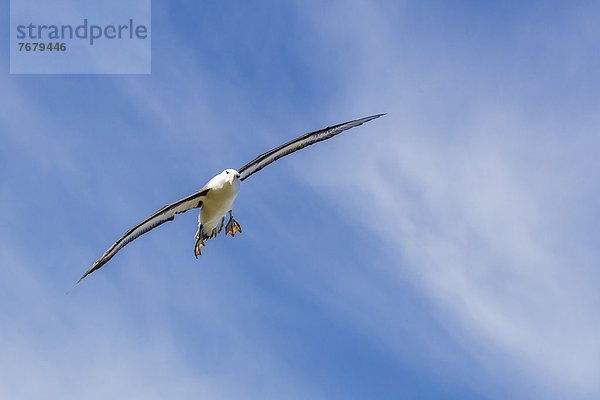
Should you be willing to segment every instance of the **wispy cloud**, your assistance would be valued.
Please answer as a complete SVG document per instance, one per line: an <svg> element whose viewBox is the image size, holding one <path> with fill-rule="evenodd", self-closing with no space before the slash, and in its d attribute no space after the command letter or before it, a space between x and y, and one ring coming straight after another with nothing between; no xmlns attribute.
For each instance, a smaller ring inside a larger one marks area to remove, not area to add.
<svg viewBox="0 0 600 400"><path fill-rule="evenodd" d="M574 51L579 64L573 65L573 58L561 61L533 83L526 78L527 67L511 72L509 60L493 67L484 59L470 65L463 63L480 53L486 56L486 36L475 47L459 46L457 59L448 58L452 53L439 47L452 42L452 36L432 44L418 37L409 47L401 40L403 17L394 22L380 9L358 2L355 8L339 5L330 14L342 13L344 23L322 24L321 15L314 15L317 27L326 27L327 38L344 37L348 54L358 65L346 72L359 78L348 88L347 107L369 109L375 104L384 104L390 115L376 126L377 133L356 137L353 144L340 144L325 161L315 156L309 171L302 171L307 181L345 208L343 214L356 220L365 234L374 233L393 248L383 270L373 272L394 278L400 291L407 280L435 305L436 312L450 333L493 375L492 381L512 383L514 393L524 397L536 393L546 396L592 396L600 391L596 378L600 369L597 307L600 299L595 290L600 277L592 268L598 253L588 235L596 230L584 219L598 211L592 196L598 187L583 176L596 175L594 149L599 141L588 133L591 126L597 126L598 118L586 107L587 96L580 97L568 87L561 89L561 96L539 100L538 94L561 79L566 68L581 68L582 55ZM571 52L564 41L554 43L542 21L526 30L537 38L531 43L521 36L520 26L507 34L522 40L516 51L543 44L548 53ZM439 63L416 72L404 63L402 50L438 56ZM497 73L503 83L481 80L482 73L488 77ZM375 29L346 30L346 26L374 25ZM525 87L524 95L498 86ZM386 340L391 349L399 347L392 334ZM452 372L459 379L470 379L460 371ZM578 29L573 20L567 20L568 29ZM536 54L521 58L537 63ZM328 173L319 175L326 161Z"/></svg>

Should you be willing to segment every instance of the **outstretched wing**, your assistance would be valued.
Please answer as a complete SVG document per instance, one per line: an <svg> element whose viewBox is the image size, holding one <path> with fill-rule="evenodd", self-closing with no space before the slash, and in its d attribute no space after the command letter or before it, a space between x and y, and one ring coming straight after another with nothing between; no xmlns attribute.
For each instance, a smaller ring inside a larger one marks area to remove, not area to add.
<svg viewBox="0 0 600 400"><path fill-rule="evenodd" d="M291 141L260 155L252 161L242 167L238 171L242 181L271 163L285 156L310 145L330 138L337 135L342 132L377 118L386 114L378 114L363 118L346 122L305 134Z"/></svg>
<svg viewBox="0 0 600 400"><path fill-rule="evenodd" d="M173 220L176 214L182 213L191 209L198 208L202 206L204 198L210 189L204 188L199 191L176 202L168 205L164 207L149 217L139 223L130 229L109 248L85 273L78 281L78 283L87 276L100 268L105 264L120 250L126 245L140 236L149 231L166 222Z"/></svg>

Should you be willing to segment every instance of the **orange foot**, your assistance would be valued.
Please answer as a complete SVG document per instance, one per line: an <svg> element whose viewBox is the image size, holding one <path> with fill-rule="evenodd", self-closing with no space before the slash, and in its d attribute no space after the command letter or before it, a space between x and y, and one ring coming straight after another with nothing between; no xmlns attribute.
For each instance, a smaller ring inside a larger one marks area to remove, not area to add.
<svg viewBox="0 0 600 400"><path fill-rule="evenodd" d="M194 248L194 253L196 258L198 258L199 255L201 255L201 250L205 245L204 241L197 239Z"/></svg>
<svg viewBox="0 0 600 400"><path fill-rule="evenodd" d="M233 217L231 211L229 212L230 218L226 226L226 234L231 236L234 237L237 232L243 233L241 227L238 223Z"/></svg>

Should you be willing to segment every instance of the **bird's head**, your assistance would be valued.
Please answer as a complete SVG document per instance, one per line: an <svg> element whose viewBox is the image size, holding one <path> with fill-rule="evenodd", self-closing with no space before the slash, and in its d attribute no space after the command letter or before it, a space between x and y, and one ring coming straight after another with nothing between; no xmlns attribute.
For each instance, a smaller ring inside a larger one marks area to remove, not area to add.
<svg viewBox="0 0 600 400"><path fill-rule="evenodd" d="M225 179L228 183L233 184L237 179L238 181L240 177L240 173L237 170L233 169L226 169L220 174L223 175Z"/></svg>

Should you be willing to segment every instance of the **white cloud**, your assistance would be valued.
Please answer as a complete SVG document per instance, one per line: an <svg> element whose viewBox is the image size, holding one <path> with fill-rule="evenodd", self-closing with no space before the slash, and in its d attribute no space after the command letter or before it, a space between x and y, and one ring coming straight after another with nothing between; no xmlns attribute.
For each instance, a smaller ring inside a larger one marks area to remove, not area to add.
<svg viewBox="0 0 600 400"><path fill-rule="evenodd" d="M584 218L597 212L597 204L588 195L597 191L581 176L598 175L593 167L598 140L583 133L598 128L598 120L593 113L578 112L576 122L568 111L554 112L566 100L558 95L541 101L530 94L555 83L551 74L533 84L514 74L502 77L512 85L528 85L528 94L501 92L501 83L476 78L502 71L503 66L475 65L486 70L471 74L462 62L474 55L458 55L456 60L441 55L438 65L427 65L422 73L410 69L401 54L402 27L396 27L376 9L359 2L349 7L345 2L330 13L347 15L343 22L324 24L320 13L312 16L317 27L327 27L326 39L344 37L348 53L356 62L356 79L341 102L346 108L367 110L362 113L388 111L389 115L358 129L364 130L339 142L326 161L314 155L300 175L343 208L342 213L358 221L363 234L375 233L393 247L392 255L387 261L385 275L394 277L400 290L407 278L434 306L447 328L496 382L509 382L515 395L529 396L536 392L550 397L598 395L599 391L600 350L597 284L600 276L592 269L599 252L587 236L596 230ZM433 43L413 42L410 48L423 46L420 51L450 55ZM391 348L399 348L392 333L385 338ZM470 380L462 370L453 372L460 379ZM571 103L579 100L569 92L565 93ZM456 113L448 114L444 106Z"/></svg>

